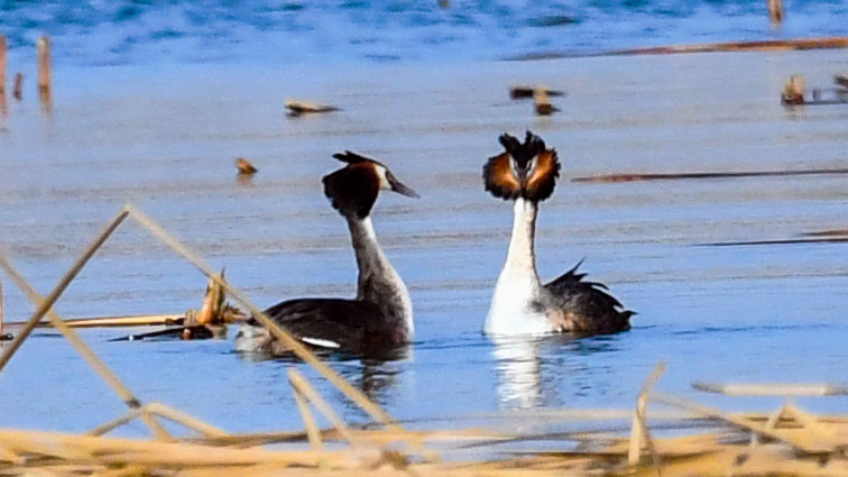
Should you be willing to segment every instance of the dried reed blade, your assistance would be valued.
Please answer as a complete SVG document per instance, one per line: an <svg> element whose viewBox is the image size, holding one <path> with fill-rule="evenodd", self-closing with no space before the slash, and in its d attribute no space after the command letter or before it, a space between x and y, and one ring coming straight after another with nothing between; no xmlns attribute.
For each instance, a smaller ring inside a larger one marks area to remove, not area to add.
<svg viewBox="0 0 848 477"><path fill-rule="evenodd" d="M321 437L321 433L316 423L307 401L303 394L296 386L292 385L295 401L301 415L307 435L307 437L313 450L319 451L323 449Z"/></svg>
<svg viewBox="0 0 848 477"><path fill-rule="evenodd" d="M288 369L288 378L291 385L299 394L313 404L348 442L355 444L356 441L341 418L326 401L296 369Z"/></svg>
<svg viewBox="0 0 848 477"><path fill-rule="evenodd" d="M141 403L134 395L105 364L62 320L52 309L53 305L94 254L120 225L127 216L129 212L122 208L107 224L102 231L83 253L46 298L42 299L32 286L11 265L4 253L0 252L0 266L36 306L36 311L25 325L16 338L0 357L0 372L46 313L53 326L57 328L83 358L119 396L131 409L141 407ZM141 417L155 437L162 439L170 439L170 434L152 417L143 413Z"/></svg>
<svg viewBox="0 0 848 477"><path fill-rule="evenodd" d="M197 432L205 437L212 438L219 438L229 436L226 432L216 427L211 425L180 411L158 402L152 402L145 406L148 411Z"/></svg>

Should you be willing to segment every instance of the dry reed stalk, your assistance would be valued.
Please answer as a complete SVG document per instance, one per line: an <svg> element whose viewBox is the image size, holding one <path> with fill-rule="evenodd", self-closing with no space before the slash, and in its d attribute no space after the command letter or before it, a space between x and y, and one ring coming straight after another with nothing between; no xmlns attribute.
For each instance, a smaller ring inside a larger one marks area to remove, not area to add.
<svg viewBox="0 0 848 477"><path fill-rule="evenodd" d="M226 432L218 428L182 412L158 402L154 402L145 406L147 410L173 422L180 424L185 427L195 431L207 438L219 438L229 436Z"/></svg>
<svg viewBox="0 0 848 477"><path fill-rule="evenodd" d="M291 349L293 354L311 366L356 404L378 422L393 430L402 431L402 427L381 408L320 360L303 345L252 303L241 290L225 282L219 284L234 298L245 306L259 322L287 347ZM132 205L128 204L122 208L152 234L202 272L208 277L212 277L217 274L208 264L158 224Z"/></svg>
<svg viewBox="0 0 848 477"><path fill-rule="evenodd" d="M294 451L268 451L258 448L238 449L215 447L179 442L143 441L86 436L77 436L53 432L8 430L0 430L0 444L14 453L70 459L79 464L102 465L138 464L160 466L219 466L269 464L284 466L301 466L314 467L321 458L326 458L330 466L340 468L353 468L376 459L377 453L363 450L332 452Z"/></svg>
<svg viewBox="0 0 848 477"><path fill-rule="evenodd" d="M288 374L289 382L296 392L313 404L345 439L352 444L356 443L354 437L352 436L344 422L326 401L296 369L289 369Z"/></svg>
<svg viewBox="0 0 848 477"><path fill-rule="evenodd" d="M0 357L0 374L8 362L45 314L56 329L57 328L83 358L119 396L131 409L141 407L141 403L134 395L82 340L70 329L51 308L72 281L94 254L120 225L128 215L128 211L122 209L106 226L72 266L46 298L42 299L39 295L14 268L3 253L0 253L0 266L36 306L36 311L20 331L18 335ZM155 436L161 439L170 439L169 435L152 416L142 413L141 418Z"/></svg>
<svg viewBox="0 0 848 477"><path fill-rule="evenodd" d="M179 323L184 319L184 314L159 314L155 315L116 316L112 317L97 317L73 319L63 319L65 325L72 328L113 327L129 327L176 324ZM26 322L11 322L6 325L13 326L24 326ZM48 322L39 322L37 327L48 327L53 326Z"/></svg>
<svg viewBox="0 0 848 477"><path fill-rule="evenodd" d="M0 34L0 95L5 95L6 87L7 65L7 39L4 35Z"/></svg>
<svg viewBox="0 0 848 477"><path fill-rule="evenodd" d="M318 427L311 411L305 397L299 389L293 386L294 397L305 427L308 439L313 450L317 451L321 451L323 448L321 433Z"/></svg>
<svg viewBox="0 0 848 477"><path fill-rule="evenodd" d="M51 54L51 47L49 37L45 36L40 36L37 41L38 82L38 88L41 93L49 93L51 89L52 81Z"/></svg>
<svg viewBox="0 0 848 477"><path fill-rule="evenodd" d="M106 434L117 428L122 426L140 417L145 410L143 406L138 408L132 408L125 414L94 428L83 434L83 435L94 436L101 436Z"/></svg>
<svg viewBox="0 0 848 477"><path fill-rule="evenodd" d="M802 429L770 428L747 416L726 413L716 409L694 403L685 399L661 393L653 393L651 397L654 401L673 406L684 408L698 415L726 422L744 430L789 444L797 449L810 454L828 453L833 451L833 447L819 441L808 434Z"/></svg>
<svg viewBox="0 0 848 477"><path fill-rule="evenodd" d="M698 382L691 385L696 389L706 392L718 393L728 396L817 396L844 395L848 394L848 386L842 386L827 384L789 384L785 383L765 384L733 384L711 383L702 383Z"/></svg>
<svg viewBox="0 0 848 477"><path fill-rule="evenodd" d="M659 470L659 461L650 436L645 420L648 398L657 381L659 380L666 370L666 364L660 361L646 379L641 388L637 400L636 412L633 417L630 445L628 455L628 464L632 466L638 464L641 458L641 453L644 446L647 446L650 450L655 466Z"/></svg>

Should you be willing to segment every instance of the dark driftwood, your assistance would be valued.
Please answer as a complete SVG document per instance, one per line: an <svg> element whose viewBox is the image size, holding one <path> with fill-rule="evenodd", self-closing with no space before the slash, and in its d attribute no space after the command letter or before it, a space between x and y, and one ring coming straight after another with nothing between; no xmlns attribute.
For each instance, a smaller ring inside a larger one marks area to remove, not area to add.
<svg viewBox="0 0 848 477"><path fill-rule="evenodd" d="M551 97L563 96L566 94L562 91L552 90L543 87L523 86L514 86L510 88L510 99L529 99L534 97L535 92L541 90L545 91L547 95Z"/></svg>
<svg viewBox="0 0 848 477"><path fill-rule="evenodd" d="M792 171L757 171L735 172L707 172L685 173L651 173L643 174L639 173L576 177L571 182L608 183L661 180L706 179L756 177L818 175L848 174L848 169L842 169L819 169Z"/></svg>

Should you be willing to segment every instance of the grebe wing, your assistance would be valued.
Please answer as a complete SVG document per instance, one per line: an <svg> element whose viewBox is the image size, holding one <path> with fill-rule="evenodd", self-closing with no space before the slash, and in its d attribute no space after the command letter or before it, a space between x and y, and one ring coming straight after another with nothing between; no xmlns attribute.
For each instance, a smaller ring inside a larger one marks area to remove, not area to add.
<svg viewBox="0 0 848 477"><path fill-rule="evenodd" d="M280 324L288 331L302 341L310 345L323 348L358 352L371 335L379 332L379 325L382 321L382 315L378 307L371 303L357 300L309 298L284 301L269 308L264 312L270 318Z"/></svg>
<svg viewBox="0 0 848 477"><path fill-rule="evenodd" d="M583 281L586 273L576 273L582 263L582 259L575 267L556 279L544 285L552 306L559 311L568 323L563 331L581 331L607 333L627 330L630 326L629 318L635 313L624 309L622 304L610 294L606 285L597 282Z"/></svg>

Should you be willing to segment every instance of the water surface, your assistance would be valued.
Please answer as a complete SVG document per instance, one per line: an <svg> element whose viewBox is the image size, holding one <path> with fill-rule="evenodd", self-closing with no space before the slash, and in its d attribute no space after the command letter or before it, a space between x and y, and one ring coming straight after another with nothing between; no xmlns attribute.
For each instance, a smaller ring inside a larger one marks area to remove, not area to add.
<svg viewBox="0 0 848 477"><path fill-rule="evenodd" d="M126 200L132 202L221 269L261 307L298 296L353 296L356 268L344 223L322 194L319 177L340 166L330 155L346 148L379 158L423 196L419 201L387 193L377 203L373 219L382 245L410 289L415 307L417 338L405 359L389 362L339 361L332 366L399 418L435 426L446 422L419 422L500 410L562 406L631 408L642 381L661 359L670 367L659 388L721 407L772 409L778 401L767 399L729 400L692 392L690 381L799 382L846 381L848 262L844 243L709 248L703 243L788 238L816 230L847 228L848 176L765 177L602 184L569 182L573 177L624 172L695 172L848 168L848 109L835 106L785 110L777 101L781 85L792 72L804 71L809 85L824 85L848 60L844 51L578 59L528 63L414 64L225 67L221 66L59 68L52 115L43 113L32 97L11 105L0 140L0 241L24 275L45 295L86 245ZM543 278L554 278L585 257L583 269L636 312L631 331L613 336L491 342L479 333L510 234L511 206L484 193L479 173L486 158L500 151L496 136L505 131L521 135L528 127L559 151L564 172L554 196L542 204L537 233L538 268ZM252 362L235 355L230 341L176 342L107 342L125 331L88 329L80 334L144 401L160 400L233 432L301 427L285 374L291 363L277 361ZM124 225L69 288L56 308L64 317L177 312L200 305L206 279L133 223ZM40 330L25 344L0 377L0 426L83 431L123 413L123 405L55 333ZM550 118L536 118L529 103L508 101L506 88L514 82L543 83L570 93L556 103L564 111ZM286 96L318 100L343 107L338 114L286 119L282 105ZM32 309L4 278L6 319L25 319ZM362 422L366 417L318 378L312 380L348 420ZM248 158L261 170L250 183L237 182L233 162L240 155ZM802 400L814 410L845 410L839 398Z"/></svg>

